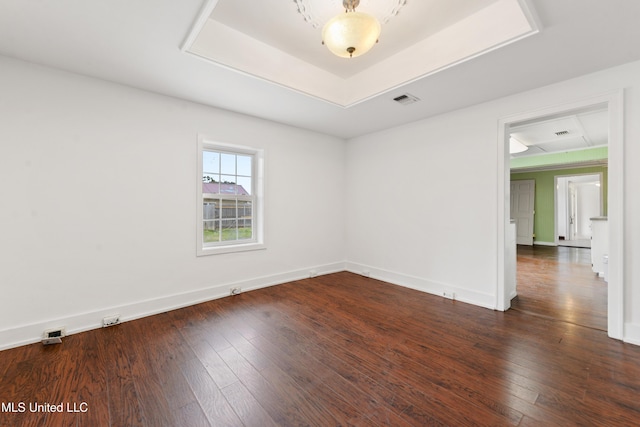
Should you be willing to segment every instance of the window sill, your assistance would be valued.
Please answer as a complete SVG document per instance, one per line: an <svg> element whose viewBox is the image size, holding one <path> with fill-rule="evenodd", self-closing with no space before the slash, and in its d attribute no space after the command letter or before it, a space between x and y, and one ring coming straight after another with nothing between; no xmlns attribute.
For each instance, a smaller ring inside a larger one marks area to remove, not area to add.
<svg viewBox="0 0 640 427"><path fill-rule="evenodd" d="M205 247L199 248L197 252L197 256L205 256L232 253L260 250L266 249L266 245L263 243L257 243L253 242L251 243L243 244L239 244L219 246Z"/></svg>

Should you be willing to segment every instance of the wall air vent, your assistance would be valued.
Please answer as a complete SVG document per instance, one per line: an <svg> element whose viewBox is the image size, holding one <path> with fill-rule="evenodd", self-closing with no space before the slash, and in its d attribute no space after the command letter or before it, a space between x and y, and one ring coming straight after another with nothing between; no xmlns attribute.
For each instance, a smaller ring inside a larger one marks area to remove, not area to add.
<svg viewBox="0 0 640 427"><path fill-rule="evenodd" d="M414 103L419 101L420 99L415 96L408 94L403 94L392 99L395 101L399 103L399 104L406 105Z"/></svg>
<svg viewBox="0 0 640 427"><path fill-rule="evenodd" d="M570 132L565 130L563 131L555 132L556 137L557 136L562 136L570 134L568 133Z"/></svg>

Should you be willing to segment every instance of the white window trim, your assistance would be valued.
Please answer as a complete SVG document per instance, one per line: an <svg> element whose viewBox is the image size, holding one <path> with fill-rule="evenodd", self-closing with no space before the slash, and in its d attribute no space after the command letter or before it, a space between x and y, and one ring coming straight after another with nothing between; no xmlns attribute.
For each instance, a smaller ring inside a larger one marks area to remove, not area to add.
<svg viewBox="0 0 640 427"><path fill-rule="evenodd" d="M257 250L266 249L264 227L264 150L245 146L217 142L203 135L198 135L197 154L197 173L196 177L197 199L196 247L198 256L204 256ZM203 153L204 149L208 149L243 154L251 154L254 158L252 169L252 179L255 187L251 189L255 195L253 210L254 210L253 227L254 238L248 241L232 241L226 244L211 246L205 246L203 239L203 194L202 187L203 165Z"/></svg>

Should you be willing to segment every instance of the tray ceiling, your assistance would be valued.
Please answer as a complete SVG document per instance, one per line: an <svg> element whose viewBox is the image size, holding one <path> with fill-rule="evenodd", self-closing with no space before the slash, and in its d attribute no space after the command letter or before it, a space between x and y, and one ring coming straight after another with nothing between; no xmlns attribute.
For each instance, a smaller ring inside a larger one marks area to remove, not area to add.
<svg viewBox="0 0 640 427"><path fill-rule="evenodd" d="M407 16L420 15L419 28L433 32L429 39L450 29L463 5L468 5L465 16L472 17L489 10L500 2L449 0L408 0L397 15L384 25L380 43L356 62L334 57L319 42L320 36L298 11L294 0L237 1L245 15L270 5L274 15L281 7L287 9L287 22L311 32L310 41L302 45L306 50L317 49L317 53L345 68L345 75L337 75L305 61L293 62L283 59L284 53L266 42L268 37L282 37L279 33L259 40L229 26L218 25L239 37L249 38L276 52L275 56L259 57L265 53L245 51L243 55L254 60L264 60L266 69L281 72L284 83L277 83L232 67L183 52L195 23L204 25L214 11L222 13L224 4L205 0L69 0L43 1L1 0L0 5L0 61L16 59L102 80L343 138L349 139L504 97L640 60L640 27L637 22L640 11L640 2L625 0L517 0L523 11L534 11L540 30L536 35L521 38L436 71L356 104L349 104L349 99L360 99L379 89L374 84L396 77L394 73L416 61L426 63L440 58L440 50L451 47L443 43L436 44L432 54L418 54L414 47L407 56L395 56L390 62L376 62L392 39L391 28ZM322 101L318 95L285 86L286 80L297 80L334 96L335 102ZM230 52L230 60L238 61L235 41L222 38L217 41ZM394 102L405 93L421 100L413 103ZM373 62L360 73L348 70L368 61ZM428 4L434 9L418 14L415 9ZM492 24L489 33L500 26L493 13ZM318 79L309 71L329 75L328 79ZM261 10L263 22L272 16ZM439 8L450 9L450 15L438 12Z"/></svg>
<svg viewBox="0 0 640 427"><path fill-rule="evenodd" d="M230 68L341 106L347 107L511 43L538 32L538 28L525 3L517 0L379 0L361 0L358 11L374 14L383 25L379 43L367 54L357 58L339 58L330 53L321 43L321 28L328 19L344 11L340 0L302 0L267 2L257 2L250 0L209 0L183 47L185 51Z"/></svg>

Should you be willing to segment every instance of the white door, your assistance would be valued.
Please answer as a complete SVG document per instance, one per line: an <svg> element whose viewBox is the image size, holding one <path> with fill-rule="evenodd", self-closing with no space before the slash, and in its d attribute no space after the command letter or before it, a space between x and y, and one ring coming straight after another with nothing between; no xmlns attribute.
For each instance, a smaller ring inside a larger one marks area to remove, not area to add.
<svg viewBox="0 0 640 427"><path fill-rule="evenodd" d="M570 181L569 184L569 240L577 240L577 216L578 212L577 203L577 195L576 184Z"/></svg>
<svg viewBox="0 0 640 427"><path fill-rule="evenodd" d="M519 181L511 181L511 191L510 195L511 201L511 218L516 222L516 243L519 245L533 245L534 218L535 180L521 180Z"/></svg>

